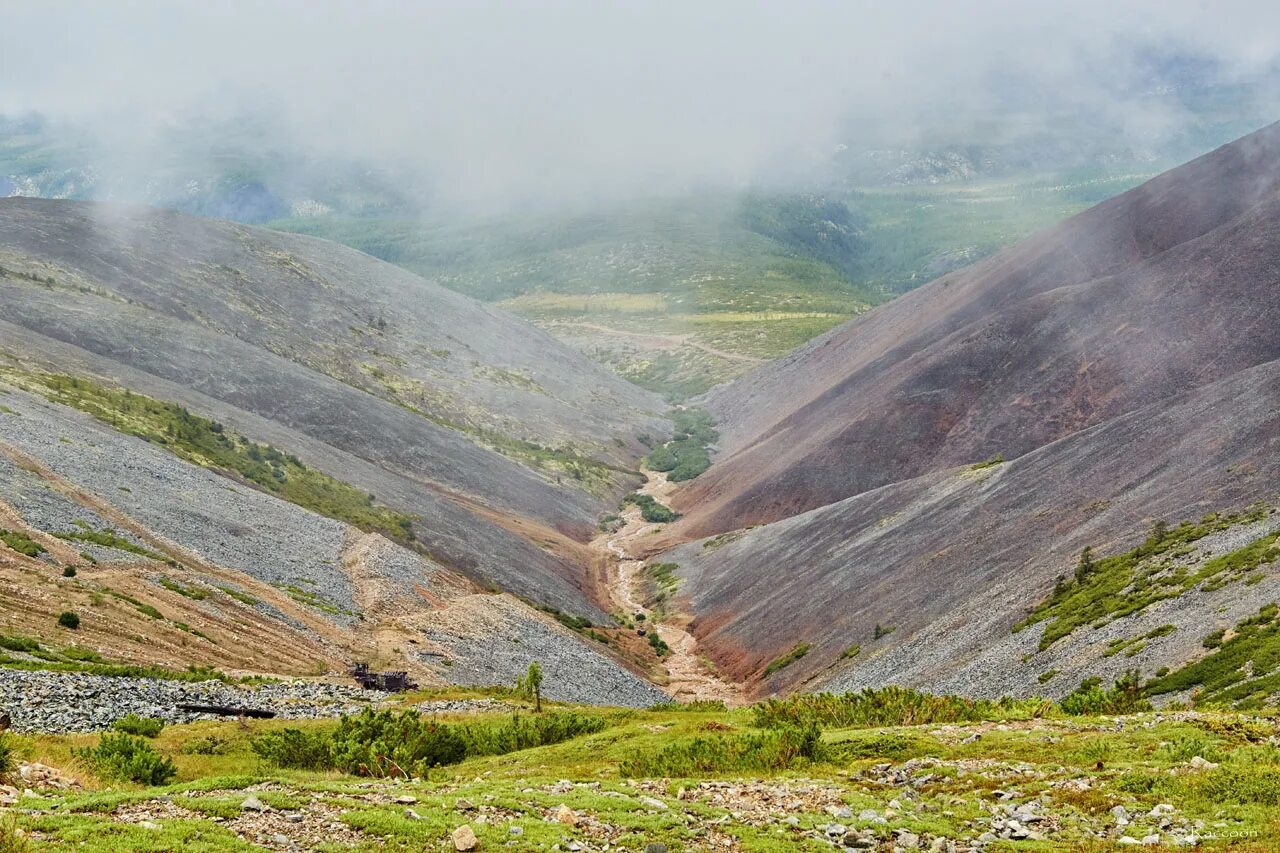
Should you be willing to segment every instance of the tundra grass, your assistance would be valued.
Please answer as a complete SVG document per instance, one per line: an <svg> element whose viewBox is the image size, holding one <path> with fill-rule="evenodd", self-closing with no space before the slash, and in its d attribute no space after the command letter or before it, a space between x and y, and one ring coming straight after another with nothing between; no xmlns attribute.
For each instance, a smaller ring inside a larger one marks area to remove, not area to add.
<svg viewBox="0 0 1280 853"><path fill-rule="evenodd" d="M73 763L73 750L95 744L97 735L23 736L15 744L25 757L71 771L87 786L81 791L40 791L23 798L11 817L37 849L249 851L257 815L240 807L250 793L278 812L265 818L288 830L282 815L298 815L301 827L321 808L336 825L316 849L401 850L446 849L453 829L467 823L480 839L481 849L551 850L554 846L638 850L657 842L674 851L733 849L763 853L831 849L825 830L833 821L870 834L884 850L893 845L894 831L912 831L927 846L938 837L969 845L990 826L992 815L1033 803L1052 819L1044 841L988 845L990 849L1102 850L1098 835L1142 837L1154 832L1170 850L1175 840L1150 813L1159 804L1171 806L1174 826L1195 826L1200 849L1269 850L1276 834L1280 751L1265 741L1277 733L1276 717L1223 713L1178 720L1147 714L1116 718L1023 719L824 728L817 742L752 725L752 711L670 704L651 711L558 707L597 720L598 729L546 746L474 758L430 770L427 777L375 779L338 773L279 769L252 752L253 738L291 727L314 731L333 727L328 722L207 722L166 727L152 743L177 766L177 781L161 788L103 782ZM510 715L498 713L454 719L500 727ZM1111 810L1119 805L1132 817L1129 825L1117 832ZM218 754L200 754L191 746L219 742ZM1196 770L1189 763L1197 755L1218 765ZM884 824L863 819L864 809L884 818ZM909 787L891 781L896 773L913 780ZM149 812L151 825L140 823L139 811ZM847 809L852 817L832 818L837 809ZM556 818L571 812L574 824Z"/></svg>

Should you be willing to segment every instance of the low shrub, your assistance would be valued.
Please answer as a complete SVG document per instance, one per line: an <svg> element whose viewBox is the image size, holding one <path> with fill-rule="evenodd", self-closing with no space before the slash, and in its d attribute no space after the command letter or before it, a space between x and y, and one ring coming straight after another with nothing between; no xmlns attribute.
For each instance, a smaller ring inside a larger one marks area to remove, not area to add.
<svg viewBox="0 0 1280 853"><path fill-rule="evenodd" d="M1136 713L1153 709L1144 696L1140 673L1135 669L1127 672L1116 680L1110 689L1103 689L1100 678L1089 678L1082 681L1075 691L1063 698L1060 703L1062 710L1069 715L1115 715Z"/></svg>
<svg viewBox="0 0 1280 853"><path fill-rule="evenodd" d="M834 756L842 760L851 760L875 758L883 758L899 760L922 755L939 746L938 741L906 732L887 732L853 738L833 745L831 749Z"/></svg>
<svg viewBox="0 0 1280 853"><path fill-rule="evenodd" d="M121 732L103 734L95 746L74 750L76 757L83 761L101 778L112 780L133 782L145 785L162 785L172 780L176 774L176 768L171 760L159 754L145 739Z"/></svg>
<svg viewBox="0 0 1280 853"><path fill-rule="evenodd" d="M70 611L63 611L59 616L57 620L57 624L62 627L72 630L78 629L80 625L80 618L77 613Z"/></svg>
<svg viewBox="0 0 1280 853"><path fill-rule="evenodd" d="M1041 717L1053 713L1055 705L1051 702L1040 698L1016 699L1005 697L997 700L973 699L950 695L939 696L896 686L842 694L822 693L794 695L786 698L772 698L756 704L753 709L755 724L762 728L815 724L832 728L899 726L1000 719Z"/></svg>
<svg viewBox="0 0 1280 853"><path fill-rule="evenodd" d="M295 728L284 728L263 733L251 740L251 748L256 755L281 767L308 770L324 770L333 768L333 759L331 746L332 732L328 730L306 730Z"/></svg>
<svg viewBox="0 0 1280 853"><path fill-rule="evenodd" d="M208 756L228 754L231 750L231 743L225 739L214 735L209 735L195 738L184 743L180 748L180 752L185 755L201 755Z"/></svg>
<svg viewBox="0 0 1280 853"><path fill-rule="evenodd" d="M334 769L359 776L424 776L431 767L455 764L472 756L497 755L560 742L605 728L603 718L574 714L544 714L525 717L516 716L501 724L454 725L437 722L414 711L397 712L366 709L358 715L342 717L336 728L310 729L284 728L265 733L252 740L251 747L257 755L282 767L313 770Z"/></svg>
<svg viewBox="0 0 1280 853"><path fill-rule="evenodd" d="M766 678L775 674L806 655L811 647L808 643L797 643L788 653L770 662L765 668L763 674Z"/></svg>
<svg viewBox="0 0 1280 853"><path fill-rule="evenodd" d="M824 760L828 755L828 750L821 740L819 726L810 725L802 727L787 727L772 731L732 736L699 737L677 742L657 751L641 754L621 762L619 770L623 777L666 778L685 778L722 773L761 773L785 771L799 764Z"/></svg>
<svg viewBox="0 0 1280 853"><path fill-rule="evenodd" d="M135 713L131 713L116 720L111 726L114 730L128 734L149 738L156 738L164 728L164 721L158 718L142 717Z"/></svg>

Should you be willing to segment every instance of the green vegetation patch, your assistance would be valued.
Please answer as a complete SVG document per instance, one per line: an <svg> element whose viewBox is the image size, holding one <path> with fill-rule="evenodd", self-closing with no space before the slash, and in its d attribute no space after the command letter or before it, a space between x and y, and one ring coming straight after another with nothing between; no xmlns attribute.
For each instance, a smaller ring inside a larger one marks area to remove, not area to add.
<svg viewBox="0 0 1280 853"><path fill-rule="evenodd" d="M65 541L88 543L137 555L161 562L174 563L172 559L135 543L110 531L102 531L85 528L73 531L62 531L54 533L56 537Z"/></svg>
<svg viewBox="0 0 1280 853"><path fill-rule="evenodd" d="M557 713L517 716L503 722L466 725L442 723L415 712L375 711L367 708L361 714L342 717L336 726L307 729L289 728L272 731L253 739L252 748L259 756L280 766L301 769L334 769L361 776L425 776L429 768L458 763L469 757L503 754L561 742L605 729L606 721L601 717L567 713Z"/></svg>
<svg viewBox="0 0 1280 853"><path fill-rule="evenodd" d="M0 529L0 541L13 550L25 556L32 558L37 558L48 550L33 540L25 532Z"/></svg>
<svg viewBox="0 0 1280 853"><path fill-rule="evenodd" d="M145 739L121 732L103 734L95 746L75 750L75 756L91 767L96 774L107 780L131 782L148 785L164 785L178 773L171 760L159 754Z"/></svg>
<svg viewBox="0 0 1280 853"><path fill-rule="evenodd" d="M1198 523L1186 522L1171 528L1159 522L1141 545L1120 554L1094 561L1090 548L1083 551L1074 578L1059 578L1052 594L1014 628L1015 632L1038 622L1047 622L1039 645L1041 651L1083 625L1098 624L1138 613L1157 601L1173 598L1199 586L1210 591L1249 574L1280 557L1276 533L1262 536L1245 546L1209 560L1193 571L1188 563L1195 551L1193 543L1213 533L1262 520L1269 512L1264 505L1256 505L1240 513L1228 515L1208 514Z"/></svg>
<svg viewBox="0 0 1280 853"><path fill-rule="evenodd" d="M818 725L809 725L802 727L784 727L773 731L727 736L700 737L679 741L657 750L643 753L621 762L619 769L623 777L683 778L730 773L774 773L822 760L828 755Z"/></svg>
<svg viewBox="0 0 1280 853"><path fill-rule="evenodd" d="M625 497L623 503L634 504L640 508L642 518L646 521L652 523L667 523L679 519L679 514L659 502L650 495L634 493Z"/></svg>
<svg viewBox="0 0 1280 853"><path fill-rule="evenodd" d="M715 443L719 436L708 413L701 409L685 408L673 410L670 414L675 424L673 439L650 453L645 460L646 466L652 470L668 474L668 479L674 482L690 480L702 473L710 466L709 446Z"/></svg>
<svg viewBox="0 0 1280 853"><path fill-rule="evenodd" d="M1216 631L1217 641L1208 647L1214 650L1207 656L1153 680L1146 685L1147 694L1158 695L1196 689L1196 705L1221 705L1248 708L1258 708L1280 695L1280 611L1274 602L1261 608L1257 614L1238 623L1230 637L1223 640L1226 632Z"/></svg>
<svg viewBox="0 0 1280 853"><path fill-rule="evenodd" d="M888 726L905 726L957 722L1041 717L1053 711L1054 703L1040 698L1016 699L1005 697L997 700L975 699L949 695L939 696L896 686L842 694L820 693L768 699L753 707L754 722L760 729L816 724L824 727L849 728Z"/></svg>
<svg viewBox="0 0 1280 853"><path fill-rule="evenodd" d="M801 642L797 644L785 654L770 662L765 668L763 674L766 678L771 676L804 657L811 648L810 644Z"/></svg>
<svg viewBox="0 0 1280 853"><path fill-rule="evenodd" d="M304 465L297 457L265 444L256 443L225 428L221 423L193 414L180 405L157 400L122 389L109 388L88 380L65 375L26 373L10 377L18 384L57 403L79 409L123 433L135 436L164 448L183 459L246 482L297 505L366 530L381 532L401 540L413 540L412 519L407 515L374 503L373 496ZM70 537L90 541L77 533Z"/></svg>

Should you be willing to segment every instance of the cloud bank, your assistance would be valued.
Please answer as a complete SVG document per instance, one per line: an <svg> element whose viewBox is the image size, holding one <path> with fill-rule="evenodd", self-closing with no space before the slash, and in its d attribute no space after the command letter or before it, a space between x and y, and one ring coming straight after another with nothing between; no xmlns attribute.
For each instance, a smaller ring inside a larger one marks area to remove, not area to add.
<svg viewBox="0 0 1280 853"><path fill-rule="evenodd" d="M1152 133L1178 118L1148 99L1149 53L1194 55L1222 79L1249 79L1274 68L1280 49L1280 6L1266 2L1165 0L1044 2L728 2L713 0L674 3L520 2L159 2L109 3L10 0L0 40L0 113L32 112L84 122L117 156L145 164L166 129L183 122L228 119L248 113L270 119L268 145L386 165L421 179L441 203L483 208L543 199L586 199L731 186L803 174L838 145L906 144L1001 117L1034 122L1051 115L1097 112L1135 133Z"/></svg>

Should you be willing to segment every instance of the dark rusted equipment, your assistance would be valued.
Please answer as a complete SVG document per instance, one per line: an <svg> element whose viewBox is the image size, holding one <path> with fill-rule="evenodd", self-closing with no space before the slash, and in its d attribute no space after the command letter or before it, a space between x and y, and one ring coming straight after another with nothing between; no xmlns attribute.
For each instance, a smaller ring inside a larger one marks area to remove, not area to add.
<svg viewBox="0 0 1280 853"><path fill-rule="evenodd" d="M367 663L356 663L349 671L350 676L360 684L364 689L388 692L396 692L418 688L417 683L411 680L406 671L391 671L376 673L371 672Z"/></svg>
<svg viewBox="0 0 1280 853"><path fill-rule="evenodd" d="M277 715L274 711L259 709L228 706L210 705L181 703L176 706L181 710L193 713L204 713L222 716L262 719L271 719Z"/></svg>

